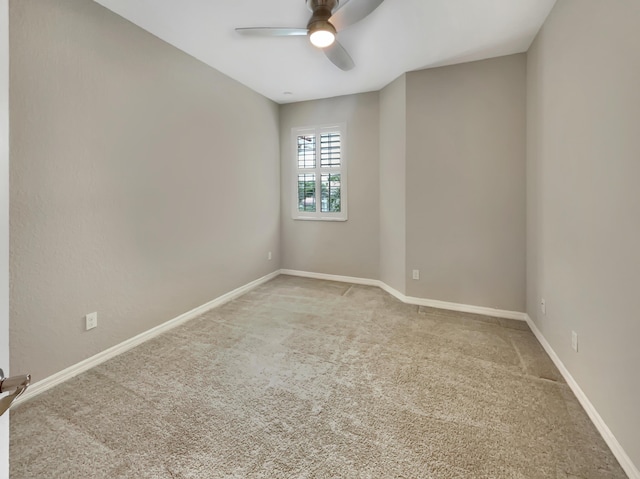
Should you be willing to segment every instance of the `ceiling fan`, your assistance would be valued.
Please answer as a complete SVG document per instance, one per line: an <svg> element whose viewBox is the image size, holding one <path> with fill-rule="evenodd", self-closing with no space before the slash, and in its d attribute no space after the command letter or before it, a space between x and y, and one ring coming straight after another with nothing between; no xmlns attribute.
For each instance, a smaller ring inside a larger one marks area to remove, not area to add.
<svg viewBox="0 0 640 479"><path fill-rule="evenodd" d="M362 20L376 9L385 0L306 0L307 7L313 12L306 28L270 27L258 27L236 28L235 30L242 35L264 37L295 36L308 36L311 43L318 48L322 49L330 61L339 68L345 71L351 70L355 65L349 54L336 39L337 32Z"/></svg>

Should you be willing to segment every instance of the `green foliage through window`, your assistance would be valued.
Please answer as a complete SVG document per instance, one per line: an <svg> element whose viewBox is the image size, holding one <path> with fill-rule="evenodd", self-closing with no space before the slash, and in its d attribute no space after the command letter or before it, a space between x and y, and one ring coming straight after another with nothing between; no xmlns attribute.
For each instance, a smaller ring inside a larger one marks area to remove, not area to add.
<svg viewBox="0 0 640 479"><path fill-rule="evenodd" d="M316 183L315 174L298 174L298 211L315 212L316 210Z"/></svg>
<svg viewBox="0 0 640 479"><path fill-rule="evenodd" d="M327 174L323 173L321 176L321 212L330 212L332 213L341 211L341 204L340 180L341 174Z"/></svg>

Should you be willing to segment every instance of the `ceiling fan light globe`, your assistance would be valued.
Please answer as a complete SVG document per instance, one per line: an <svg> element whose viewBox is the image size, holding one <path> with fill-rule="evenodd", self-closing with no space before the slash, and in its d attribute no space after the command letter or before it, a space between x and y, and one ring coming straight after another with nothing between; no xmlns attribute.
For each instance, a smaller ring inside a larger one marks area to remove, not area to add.
<svg viewBox="0 0 640 479"><path fill-rule="evenodd" d="M318 19L317 17L312 19L308 25L308 31L310 42L315 46L319 48L326 48L334 43L336 36L336 29L328 19L322 18Z"/></svg>
<svg viewBox="0 0 640 479"><path fill-rule="evenodd" d="M335 40L335 35L333 32L326 30L317 30L310 34L310 42L315 46L319 48L325 48L333 44Z"/></svg>

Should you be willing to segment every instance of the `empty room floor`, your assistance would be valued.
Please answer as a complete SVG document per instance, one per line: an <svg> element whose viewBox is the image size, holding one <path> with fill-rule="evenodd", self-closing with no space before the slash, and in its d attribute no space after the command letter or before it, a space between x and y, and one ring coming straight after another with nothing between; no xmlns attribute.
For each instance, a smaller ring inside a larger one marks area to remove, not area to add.
<svg viewBox="0 0 640 479"><path fill-rule="evenodd" d="M11 414L11 478L537 478L626 478L624 473L565 382L524 322L405 305L376 287L292 277L282 275L236 299L158 337L16 407Z"/></svg>

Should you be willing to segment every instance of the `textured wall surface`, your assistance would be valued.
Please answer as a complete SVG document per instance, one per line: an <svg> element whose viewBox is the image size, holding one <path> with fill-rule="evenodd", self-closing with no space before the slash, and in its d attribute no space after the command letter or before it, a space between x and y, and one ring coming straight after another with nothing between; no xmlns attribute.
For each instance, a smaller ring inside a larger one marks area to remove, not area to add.
<svg viewBox="0 0 640 479"><path fill-rule="evenodd" d="M8 42L8 0L0 0L0 368L4 369L5 373L9 375L9 249L9 148L8 141L9 129L8 92L9 80L8 63L9 59ZM9 415L6 414L0 418L0 477L8 477L9 471L8 459L9 447Z"/></svg>
<svg viewBox="0 0 640 479"><path fill-rule="evenodd" d="M282 268L378 279L379 233L379 119L379 94L375 92L284 105L280 107L281 166L282 202ZM348 194L348 218L346 222L292 220L292 202L294 198L291 128L327 124L346 123L347 132Z"/></svg>
<svg viewBox="0 0 640 479"><path fill-rule="evenodd" d="M407 73L407 190L406 195L407 233L407 295L515 311L525 311L525 55L521 54L476 62ZM420 281L411 280L412 269L420 269Z"/></svg>
<svg viewBox="0 0 640 479"><path fill-rule="evenodd" d="M31 372L37 381L279 268L279 154L277 105L172 47L89 0L44 1L18 0L10 2L11 200L11 360L16 371ZM84 314L98 311L98 328L84 331ZM267 261L268 250L274 253L274 260Z"/></svg>
<svg viewBox="0 0 640 479"><path fill-rule="evenodd" d="M635 464L640 468L640 376L637 369L640 364L638 293L640 289L640 139L640 28L640 2L633 0L602 2L595 0L562 0L556 4L528 54L527 149L527 171L528 215L527 311ZM579 353L571 349L571 331L579 334ZM542 314L538 305L543 297L546 301L546 315Z"/></svg>
<svg viewBox="0 0 640 479"><path fill-rule="evenodd" d="M406 74L402 76L380 91L380 234L380 280L402 293L406 292L406 163Z"/></svg>

